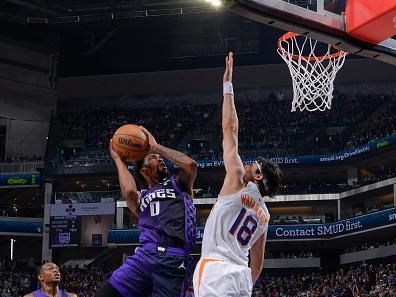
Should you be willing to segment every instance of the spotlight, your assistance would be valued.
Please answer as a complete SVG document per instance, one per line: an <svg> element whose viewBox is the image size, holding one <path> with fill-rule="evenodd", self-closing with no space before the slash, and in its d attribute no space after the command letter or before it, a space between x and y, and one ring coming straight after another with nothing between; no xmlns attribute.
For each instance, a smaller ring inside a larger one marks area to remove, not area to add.
<svg viewBox="0 0 396 297"><path fill-rule="evenodd" d="M211 0L210 3L215 7L220 7L221 5L221 1L219 0Z"/></svg>
<svg viewBox="0 0 396 297"><path fill-rule="evenodd" d="M221 4L221 0L204 0L209 3L215 7L220 7L222 3Z"/></svg>

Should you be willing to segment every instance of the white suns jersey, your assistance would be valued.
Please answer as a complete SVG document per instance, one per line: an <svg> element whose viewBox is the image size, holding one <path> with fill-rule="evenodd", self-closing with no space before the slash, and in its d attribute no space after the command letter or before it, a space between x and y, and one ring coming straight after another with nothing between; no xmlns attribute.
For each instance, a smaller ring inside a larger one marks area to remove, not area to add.
<svg viewBox="0 0 396 297"><path fill-rule="evenodd" d="M254 244L263 233L267 231L270 216L267 208L257 187L254 183L250 182L240 191L230 195L220 196L218 200L213 207L206 223L203 237L201 258L219 258L230 261L236 264L244 265L248 266L248 257L249 251Z"/></svg>

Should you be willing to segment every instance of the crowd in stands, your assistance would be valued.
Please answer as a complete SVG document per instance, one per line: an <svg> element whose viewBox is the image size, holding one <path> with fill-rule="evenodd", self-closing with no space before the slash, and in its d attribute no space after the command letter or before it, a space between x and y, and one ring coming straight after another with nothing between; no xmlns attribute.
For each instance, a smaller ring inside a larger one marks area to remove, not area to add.
<svg viewBox="0 0 396 297"><path fill-rule="evenodd" d="M61 287L67 288L68 292L73 292L79 296L90 297L94 297L96 292L104 283L106 279L106 275L111 271L108 269L103 269L99 267L89 267L91 268L83 267L83 268L67 266L61 266L60 268L62 280Z"/></svg>
<svg viewBox="0 0 396 297"><path fill-rule="evenodd" d="M331 223L337 221L337 218L334 214L336 209L329 208L326 215L315 214L315 207L309 212L304 215L293 214L293 208L290 208L289 215L272 215L270 221L271 224L276 225L287 225L310 224L314 224ZM346 219L368 214L384 210L395 207L393 202L387 204L383 204L379 201L375 203L370 203L366 206L350 210L349 208L344 210L341 214L341 219ZM347 214L346 211L350 211ZM330 213L333 212L333 215Z"/></svg>
<svg viewBox="0 0 396 297"><path fill-rule="evenodd" d="M286 276L272 277L268 275L258 280L254 288L252 297L392 297L396 296L396 263L390 264L369 265L363 264L359 267L346 269L342 268L333 273L327 272L317 272L301 274L290 273Z"/></svg>
<svg viewBox="0 0 396 297"><path fill-rule="evenodd" d="M94 192L88 191L83 192L57 192L53 194L53 203L57 204L80 203L101 203L101 202L105 203L118 201L123 199L120 191L98 191Z"/></svg>
<svg viewBox="0 0 396 297"><path fill-rule="evenodd" d="M312 258L318 255L316 255L316 254L311 251L307 250L295 251L274 251L266 249L265 252L265 258L268 259L283 259L302 258Z"/></svg>
<svg viewBox="0 0 396 297"><path fill-rule="evenodd" d="M278 195L287 195L310 194L315 194L338 193L343 192L369 184L396 177L396 168L392 167L387 167L381 166L380 172L373 172L369 175L362 176L360 177L350 185L346 183L318 182L307 182L283 183L280 187ZM216 197L221 188L222 185L210 184L212 185L195 184L196 190L194 193L194 198L212 198ZM364 213L370 212L369 210L365 210Z"/></svg>
<svg viewBox="0 0 396 297"><path fill-rule="evenodd" d="M67 159L61 158L61 163L65 168L86 167L95 167L112 166L113 164L112 160L109 157L105 152L95 152L94 156L91 153L87 155L81 155L74 157L70 157L70 159ZM100 157L97 156L99 155Z"/></svg>
<svg viewBox="0 0 396 297"><path fill-rule="evenodd" d="M338 193L361 187L365 185L396 177L396 168L392 167L387 168L379 171L381 172L375 173L375 172L369 175L365 175L360 177L350 185L345 183L343 184L326 182L318 183L295 183L283 184L279 191L279 195L301 194L313 194L334 193Z"/></svg>
<svg viewBox="0 0 396 297"><path fill-rule="evenodd" d="M325 112L297 112L291 113L289 104L275 96L264 95L262 90L249 90L239 92L237 104L240 131L239 136L239 144L242 157L265 155L274 157L307 154L317 154L329 152L337 152L349 147L366 143L371 140L395 134L395 116L396 100L389 96L377 94L364 95L335 93L332 109ZM138 109L82 111L76 112L61 112L53 125L53 131L58 137L55 162L65 166L82 166L109 165L108 142L117 128L126 123L135 123L146 127L156 138L159 143L184 151L197 159L219 159L221 155L221 113L219 104L194 105L190 104L171 103L162 107L143 107ZM325 130L330 127L343 128L334 135L327 135Z"/></svg>
<svg viewBox="0 0 396 297"><path fill-rule="evenodd" d="M43 161L43 158L40 156L36 156L35 154L31 156L17 156L0 158L0 163L13 163L30 162Z"/></svg>
<svg viewBox="0 0 396 297"><path fill-rule="evenodd" d="M16 208L11 205L8 207L0 207L0 217L23 217L38 218L42 218L44 213L44 209L43 206L30 207L26 207L26 208L22 207Z"/></svg>
<svg viewBox="0 0 396 297"><path fill-rule="evenodd" d="M38 269L41 263L36 262L32 259L26 260L27 259L12 261L1 259L0 262L0 297L21 297L28 293L37 289L39 285L37 278ZM68 266L60 266L61 278L60 289L64 288L68 291L76 294L82 297L94 297L95 293L103 284L107 274L111 271L108 269L103 269L99 267L91 267L89 268L85 266L83 268Z"/></svg>
<svg viewBox="0 0 396 297"><path fill-rule="evenodd" d="M365 264L355 267L346 267L340 268L334 272L322 270L308 273L301 273L285 270L282 276L275 276L268 271L264 271L261 278L257 282L253 290L253 297L380 297L396 297L396 264L392 261L385 259L380 264L372 265ZM38 288L37 269L41 263L37 263L33 259L12 261L0 259L0 297L19 297ZM60 288L84 297L93 297L96 291L104 282L108 273L112 270L98 267L82 267L60 266L61 276ZM278 253L275 257L267 252L267 257L280 258L310 258L316 256L308 250L295 253Z"/></svg>
<svg viewBox="0 0 396 297"><path fill-rule="evenodd" d="M344 253L350 253L362 251L369 250L381 247L396 245L396 237L390 240L379 241L371 242L367 242L363 244L361 246L357 246L345 250Z"/></svg>
<svg viewBox="0 0 396 297"><path fill-rule="evenodd" d="M393 119L391 115L396 106L395 98L376 94L365 95L359 94L344 94L335 92L332 109L325 112L315 112L291 113L289 105L284 101L275 96L270 96L265 102L250 100L261 96L258 90L244 93L241 100L236 103L238 112L240 132L239 137L239 145L242 157L255 157L259 155L269 155L275 157L283 156L308 155L342 151L366 143L371 140L395 134L394 123L389 123ZM361 126L368 119L373 128L366 142L352 142L361 132ZM205 151L198 156L204 159L218 159L222 154L212 155ZM343 127L339 132L327 134L326 129L330 127ZM219 125L216 133L217 147L221 144L221 129ZM381 114L374 114L372 119L369 115L381 105L385 105ZM384 133L383 125L388 125ZM389 116L390 120L385 120Z"/></svg>
<svg viewBox="0 0 396 297"><path fill-rule="evenodd" d="M327 183L321 182L323 183L295 183L283 184L279 191L279 195L284 195L305 194L314 194L333 193L337 193L348 190L348 185L344 184Z"/></svg>
<svg viewBox="0 0 396 297"><path fill-rule="evenodd" d="M307 224L313 224L330 223L335 221L335 217L329 218L325 218L325 216L316 216L312 214L313 215L305 215L304 217L299 215L285 216L271 216L270 223L274 225L288 225Z"/></svg>
<svg viewBox="0 0 396 297"><path fill-rule="evenodd" d="M369 203L371 204L361 206L361 207L354 209L352 209L352 216L349 217L351 217L360 216L366 214L372 213L386 209L385 208L384 206L378 203Z"/></svg>
<svg viewBox="0 0 396 297"><path fill-rule="evenodd" d="M8 173L23 172L34 172L38 170L39 168L43 168L44 166L43 158L39 156L34 155L32 156L26 156L20 157L16 156L10 157L0 158L0 172Z"/></svg>
<svg viewBox="0 0 396 297"><path fill-rule="evenodd" d="M370 112L375 108L376 104L381 105L389 99L385 96L353 94L355 95L348 95L336 92L334 95L333 105L331 110L323 112L300 112L291 113L289 104L285 101L270 96L269 100L265 102L249 102L249 97L237 104L238 115L240 120L240 134L239 136L241 148L250 149L288 149L292 148L292 152L296 154L314 154L318 152L320 148L319 143L308 146L304 143L308 137L315 134L314 132L327 127L338 126L352 127L366 119ZM342 150L342 143L335 142L335 138L324 145L332 152Z"/></svg>
<svg viewBox="0 0 396 297"><path fill-rule="evenodd" d="M396 168L394 167L386 167L383 165L381 165L380 170L374 174L370 175L363 176L359 178L358 182L353 185L355 187L359 187L365 185L374 183L383 180L389 179L395 177L396 177Z"/></svg>
<svg viewBox="0 0 396 297"><path fill-rule="evenodd" d="M394 201L383 202L376 200L378 201L371 201L362 203L358 203L356 207L353 207L351 212L347 214L343 213L343 218L360 216L363 215L372 213L384 210L391 208L395 206L393 202Z"/></svg>
<svg viewBox="0 0 396 297"><path fill-rule="evenodd" d="M343 192L369 184L396 177L396 168L392 167L389 167L377 173L375 172L370 175L360 176L357 181L349 185L346 183L317 182L318 183L313 182L283 183L280 188L278 195L287 195L310 194L315 194L338 193ZM216 197L222 185L210 184L212 185L201 185L197 184L194 193L194 198L212 198ZM371 212L368 208L364 213Z"/></svg>
<svg viewBox="0 0 396 297"><path fill-rule="evenodd" d="M302 183L304 182L294 183L282 184L280 188L279 195L313 194L336 193L342 192L368 184L391 178L396 176L396 168L391 167L385 169L381 166L382 169L376 174L359 177L358 181L353 183L352 185L325 182L319 183ZM102 202L104 198L108 203L110 198L114 201L123 199L119 191L109 191L86 192L62 192L54 193L53 199L55 203L85 203ZM215 198L220 190L221 184L202 185L196 184L194 191L194 198ZM363 212L366 213L371 212L372 207Z"/></svg>
<svg viewBox="0 0 396 297"><path fill-rule="evenodd" d="M0 297L20 297L29 292L33 291L37 286L37 263L32 259L26 260L8 261L10 260L0 259Z"/></svg>
<svg viewBox="0 0 396 297"><path fill-rule="evenodd" d="M213 109L213 105L202 105L181 104L171 106L121 110L113 111L104 110L84 112L71 112L60 114L59 118L60 124L60 129L59 138L66 142L73 140L83 140L81 144L84 148L96 150L99 158L102 151L104 158L107 154L108 144L115 131L121 126L128 123L132 123L144 126L155 135L157 141L166 146L173 146L183 136L192 129L202 129L201 125L209 116ZM68 153L75 156L78 155L78 151L81 146L77 146L78 148L73 149Z"/></svg>
<svg viewBox="0 0 396 297"><path fill-rule="evenodd" d="M373 117L362 123L359 126L354 132L351 137L348 143L349 146L356 146L361 145L367 143L372 140L379 139L392 135L396 135L396 98L392 98L392 100L385 103L380 112Z"/></svg>
<svg viewBox="0 0 396 297"><path fill-rule="evenodd" d="M57 150L57 158L49 163L55 166L59 164L65 167L109 166L113 164L108 153L108 144L115 131L121 126L128 123L132 123L144 126L155 135L157 141L165 146L174 147L185 134L204 130L202 123L208 118L213 110L213 105L201 105L180 104L161 107L157 107L111 111L105 110L101 110L85 112L75 112L61 113L55 126L61 131L55 131L58 135Z"/></svg>

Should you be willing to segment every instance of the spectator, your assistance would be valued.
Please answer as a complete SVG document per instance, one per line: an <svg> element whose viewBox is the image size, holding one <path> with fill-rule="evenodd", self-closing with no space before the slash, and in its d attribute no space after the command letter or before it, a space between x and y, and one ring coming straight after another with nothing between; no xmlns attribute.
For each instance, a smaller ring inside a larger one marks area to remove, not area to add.
<svg viewBox="0 0 396 297"><path fill-rule="evenodd" d="M308 297L347 297L351 296L368 297L374 296L391 297L396 296L396 264L379 265L375 267L371 265L369 266L363 264L359 267L346 270L340 268L334 273L328 272L292 275L285 277L274 277L266 276L257 282L253 292L253 297L272 297L276 296L289 297Z"/></svg>

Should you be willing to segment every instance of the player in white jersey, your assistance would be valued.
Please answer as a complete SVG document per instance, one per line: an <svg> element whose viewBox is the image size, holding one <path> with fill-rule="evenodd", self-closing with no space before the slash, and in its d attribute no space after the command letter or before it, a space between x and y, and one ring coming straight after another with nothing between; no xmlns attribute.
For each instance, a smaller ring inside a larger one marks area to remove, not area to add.
<svg viewBox="0 0 396 297"><path fill-rule="evenodd" d="M243 166L241 159L238 153L238 120L234 102L232 83L233 57L231 52L226 59L226 68L223 80L223 92L224 96L222 110L223 150L223 156L226 174L221 191L206 223L202 245L201 258L196 267L194 274L194 293L196 297L242 297L251 296L253 285L261 273L263 265L265 245L269 220L270 216L263 200L263 196L274 197L278 190L282 177L282 173L277 165L271 161L260 157L253 164ZM248 259L250 251L250 266Z"/></svg>

